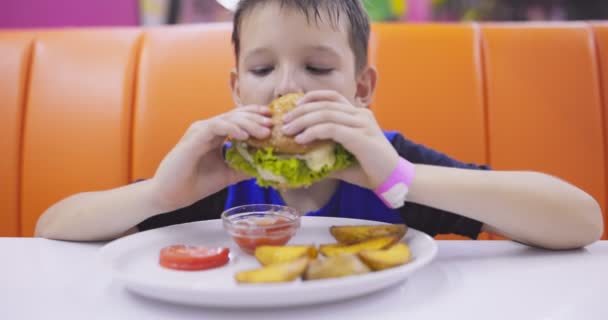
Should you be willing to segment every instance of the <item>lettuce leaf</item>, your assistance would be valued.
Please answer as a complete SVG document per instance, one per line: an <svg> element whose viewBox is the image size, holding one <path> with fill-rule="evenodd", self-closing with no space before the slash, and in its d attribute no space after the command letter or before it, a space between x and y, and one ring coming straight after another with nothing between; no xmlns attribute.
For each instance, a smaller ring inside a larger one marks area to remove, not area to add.
<svg viewBox="0 0 608 320"><path fill-rule="evenodd" d="M236 170L242 171L248 175L256 178L256 183L262 187L271 187L276 188L280 187L297 188L307 187L316 182L325 178L334 171L341 170L349 167L356 162L355 157L342 146L337 144L335 150L336 160L333 166L324 166L320 171L314 171L309 168L304 160L293 158L281 158L277 156L272 148L259 149L252 155L253 159L253 164L247 161L236 149L235 144L226 150L226 160L230 167ZM288 183L282 184L262 178L256 168L264 169L273 174L284 178Z"/></svg>

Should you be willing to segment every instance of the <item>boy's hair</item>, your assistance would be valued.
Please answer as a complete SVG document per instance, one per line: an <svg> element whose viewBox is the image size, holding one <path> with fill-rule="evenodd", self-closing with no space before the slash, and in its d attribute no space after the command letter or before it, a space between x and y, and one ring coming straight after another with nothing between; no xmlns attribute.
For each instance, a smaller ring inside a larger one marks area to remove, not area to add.
<svg viewBox="0 0 608 320"><path fill-rule="evenodd" d="M280 2L281 8L286 7L292 9L296 9L302 12L310 22L311 16L317 23L321 18L320 10L326 10L330 18L333 25L337 27L341 17L347 17L349 24L348 28L350 45L355 57L355 62L357 71L361 71L367 63L368 55L368 45L370 34L370 20L360 0L240 0L234 15L233 24L232 40L237 61L240 53L240 34L241 24L244 16L258 5L273 1Z"/></svg>

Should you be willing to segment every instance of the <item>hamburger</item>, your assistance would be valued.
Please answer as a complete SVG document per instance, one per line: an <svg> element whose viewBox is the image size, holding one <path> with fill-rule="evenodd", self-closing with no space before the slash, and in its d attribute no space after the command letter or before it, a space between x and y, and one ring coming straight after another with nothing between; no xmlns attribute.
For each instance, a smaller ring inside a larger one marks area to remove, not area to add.
<svg viewBox="0 0 608 320"><path fill-rule="evenodd" d="M296 107L296 101L304 95L301 94L287 94L273 101L269 106L271 110L273 126L269 138L262 140L251 138L245 141L232 141L226 152L226 161L231 168L241 171L256 178L256 183L260 186L282 189L307 187L331 174L332 172L350 167L355 161L355 157L339 144L329 140L316 141L306 144L299 144L294 141L294 137L284 135L281 129L283 124L282 116Z"/></svg>

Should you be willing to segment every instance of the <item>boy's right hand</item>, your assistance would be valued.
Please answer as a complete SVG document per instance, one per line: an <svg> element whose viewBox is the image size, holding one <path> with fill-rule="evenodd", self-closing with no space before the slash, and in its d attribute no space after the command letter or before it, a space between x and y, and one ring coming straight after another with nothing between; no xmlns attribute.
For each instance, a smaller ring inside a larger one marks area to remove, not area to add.
<svg viewBox="0 0 608 320"><path fill-rule="evenodd" d="M155 194L164 210L171 211L190 205L230 185L246 179L245 175L237 172L228 167L222 155L222 147L228 135L236 140L246 140L252 137L263 139L267 138L271 132L272 121L269 117L271 112L267 106L241 106L231 111L206 120L198 121L192 124L180 141L166 156L160 164L152 180Z"/></svg>

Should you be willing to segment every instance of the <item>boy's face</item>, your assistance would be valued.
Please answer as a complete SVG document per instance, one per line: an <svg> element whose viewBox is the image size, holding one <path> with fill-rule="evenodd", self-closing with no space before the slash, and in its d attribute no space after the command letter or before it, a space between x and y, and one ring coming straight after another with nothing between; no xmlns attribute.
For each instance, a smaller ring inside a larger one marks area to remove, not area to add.
<svg viewBox="0 0 608 320"><path fill-rule="evenodd" d="M245 15L241 24L240 41L241 46L237 72L233 73L231 82L237 105L266 105L276 98L289 93L304 93L315 90L335 90L356 106L367 106L375 84L375 71L369 68L357 73L355 67L355 57L350 45L347 28L348 20L342 16L337 26L333 24L325 10L320 10L321 18L317 23L312 16L309 22L305 15L297 10L288 8L281 8L277 0L258 6Z"/></svg>

